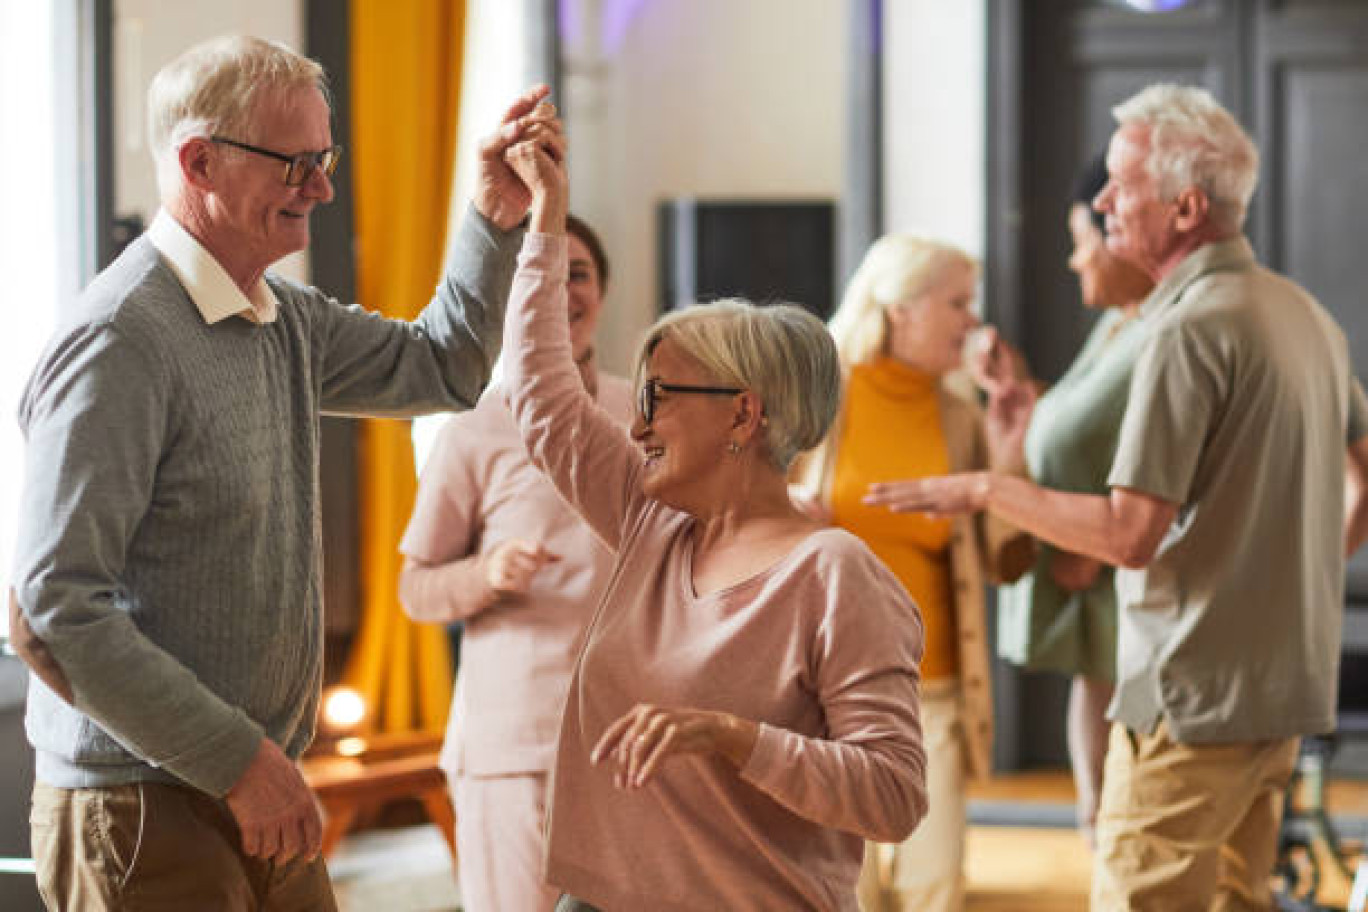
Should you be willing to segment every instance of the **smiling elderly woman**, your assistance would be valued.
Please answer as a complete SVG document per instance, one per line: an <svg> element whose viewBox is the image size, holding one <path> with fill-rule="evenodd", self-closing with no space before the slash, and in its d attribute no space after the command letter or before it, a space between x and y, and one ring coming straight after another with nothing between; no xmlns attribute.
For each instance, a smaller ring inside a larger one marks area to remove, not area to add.
<svg viewBox="0 0 1368 912"><path fill-rule="evenodd" d="M784 472L796 453L820 442L838 406L839 369L835 347L821 323L800 309L726 302L672 314L651 329L638 363L639 409L629 437L588 397L576 375L565 323L565 174L546 153L525 145L508 157L533 194L533 216L511 296L506 338L509 401L532 458L616 555L611 581L585 636L562 720L549 812L546 878L567 894L558 908L615 910L788 909L853 910L864 838L896 841L908 835L927 810L917 686L923 636L917 607L889 571L852 534L819 526L798 512L788 498Z"/></svg>

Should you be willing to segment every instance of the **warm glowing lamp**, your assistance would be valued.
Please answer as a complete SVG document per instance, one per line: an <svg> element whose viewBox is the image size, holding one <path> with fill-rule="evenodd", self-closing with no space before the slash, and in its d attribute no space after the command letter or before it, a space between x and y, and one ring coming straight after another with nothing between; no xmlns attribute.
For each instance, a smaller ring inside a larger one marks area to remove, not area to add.
<svg viewBox="0 0 1368 912"><path fill-rule="evenodd" d="M342 686L325 689L320 708L318 737L311 750L316 756L334 754L346 757L358 757L366 751L366 741L357 735L366 716L367 708L364 698L354 689Z"/></svg>
<svg viewBox="0 0 1368 912"><path fill-rule="evenodd" d="M342 735L354 731L364 719L366 711L365 701L357 691L351 688L338 686L328 689L324 695L322 721L325 728L331 733Z"/></svg>

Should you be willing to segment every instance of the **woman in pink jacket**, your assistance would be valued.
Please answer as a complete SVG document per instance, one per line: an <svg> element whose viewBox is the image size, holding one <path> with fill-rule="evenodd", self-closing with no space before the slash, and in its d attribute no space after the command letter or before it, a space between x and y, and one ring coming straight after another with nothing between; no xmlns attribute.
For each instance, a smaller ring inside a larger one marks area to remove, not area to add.
<svg viewBox="0 0 1368 912"><path fill-rule="evenodd" d="M639 360L637 413L629 435L597 408L577 379L565 322L565 171L555 154L526 144L507 156L534 196L531 223L510 299L505 342L508 401L531 458L616 555L610 581L585 634L562 718L548 816L547 881L565 892L558 908L606 910L853 910L864 839L898 841L915 827L927 810L917 684L923 634L917 609L899 583L856 537L807 520L789 501L784 473L797 453L820 442L838 406L840 373L834 346L820 321L795 307L756 308L736 301L685 310L662 319L649 333Z"/></svg>

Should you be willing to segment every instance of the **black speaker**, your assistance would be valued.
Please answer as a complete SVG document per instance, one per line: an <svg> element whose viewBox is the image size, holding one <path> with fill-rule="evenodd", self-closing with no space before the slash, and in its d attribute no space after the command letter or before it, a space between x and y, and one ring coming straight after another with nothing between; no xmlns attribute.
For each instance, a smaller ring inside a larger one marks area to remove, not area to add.
<svg viewBox="0 0 1368 912"><path fill-rule="evenodd" d="M660 269L659 298L661 313L696 302L738 296L760 303L780 301L801 305L825 321L837 303L834 282L835 247L834 242L835 204L828 200L787 200L727 201L684 198L659 203L657 227Z"/></svg>

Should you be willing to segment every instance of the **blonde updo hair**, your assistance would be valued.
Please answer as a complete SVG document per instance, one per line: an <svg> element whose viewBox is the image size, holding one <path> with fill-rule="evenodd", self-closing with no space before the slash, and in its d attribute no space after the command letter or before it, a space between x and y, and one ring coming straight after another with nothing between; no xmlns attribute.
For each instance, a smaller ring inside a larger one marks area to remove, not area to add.
<svg viewBox="0 0 1368 912"><path fill-rule="evenodd" d="M252 141L249 127L260 99L300 88L318 88L328 98L327 75L320 65L279 43L248 36L219 36L191 47L159 71L149 88L147 106L149 147L156 161L158 185L164 198L179 185L180 174L176 159L179 148L191 138L222 134L240 141Z"/></svg>
<svg viewBox="0 0 1368 912"><path fill-rule="evenodd" d="M849 283L838 308L829 324L842 364L847 367L872 361L884 353L887 343L888 326L884 311L899 303L914 300L937 286L954 267L966 268L976 275L979 265L974 258L953 245L909 234L896 234L883 236L871 246Z"/></svg>
<svg viewBox="0 0 1368 912"><path fill-rule="evenodd" d="M666 338L704 369L717 384L746 388L759 396L767 422L764 432L768 457L779 471L786 471L798 454L820 443L834 419L839 402L841 381L839 363L834 343L821 320L795 305L778 304L764 307L736 298L685 308L662 317L649 329L638 353L635 375L638 392L645 381L652 352Z"/></svg>

